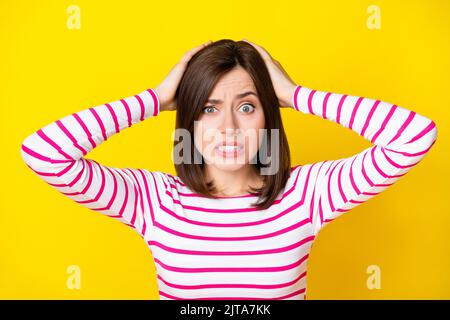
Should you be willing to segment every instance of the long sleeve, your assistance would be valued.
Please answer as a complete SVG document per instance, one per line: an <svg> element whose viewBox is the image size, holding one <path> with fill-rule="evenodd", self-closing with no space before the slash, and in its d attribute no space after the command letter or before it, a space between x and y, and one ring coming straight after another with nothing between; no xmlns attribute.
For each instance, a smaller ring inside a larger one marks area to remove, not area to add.
<svg viewBox="0 0 450 320"><path fill-rule="evenodd" d="M125 168L121 169L104 166L93 160L85 158L86 154L113 135L131 126L148 118L156 116L160 113L160 106L158 97L153 89L148 89L133 96L79 111L47 125L28 136L22 143L20 153L27 166L46 182L64 195L81 205L116 219L133 228L143 237L148 230L148 226L155 210L156 188L162 185L161 173L146 170Z"/></svg>
<svg viewBox="0 0 450 320"><path fill-rule="evenodd" d="M363 97L314 90L297 84L292 99L294 109L307 114L315 115L334 122L354 131L374 144L361 152L347 158L317 162L311 165L309 178L313 187L312 195L310 203L310 218L315 235L328 223L349 210L367 201L394 183L420 162L429 151L437 139L437 127L433 121L422 115L390 103Z"/></svg>

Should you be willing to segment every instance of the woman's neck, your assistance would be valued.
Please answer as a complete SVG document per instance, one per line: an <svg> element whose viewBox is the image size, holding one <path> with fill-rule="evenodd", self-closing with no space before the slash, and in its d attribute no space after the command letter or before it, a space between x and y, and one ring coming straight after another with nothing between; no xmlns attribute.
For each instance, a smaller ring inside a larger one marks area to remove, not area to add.
<svg viewBox="0 0 450 320"><path fill-rule="evenodd" d="M236 196L249 193L251 187L256 188L261 188L263 185L263 179L257 172L253 165L244 166L238 170L232 171L226 171L218 169L215 167L207 165L205 172L207 181L213 181L217 191L216 196Z"/></svg>

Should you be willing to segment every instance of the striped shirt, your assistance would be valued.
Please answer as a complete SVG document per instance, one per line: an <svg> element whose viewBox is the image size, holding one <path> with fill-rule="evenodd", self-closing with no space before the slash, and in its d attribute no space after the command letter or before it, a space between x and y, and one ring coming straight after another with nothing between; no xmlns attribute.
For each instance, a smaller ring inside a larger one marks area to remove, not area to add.
<svg viewBox="0 0 450 320"><path fill-rule="evenodd" d="M160 299L306 299L306 278L308 257L317 234L326 225L344 213L368 200L391 185L420 162L436 140L437 130L433 121L417 113L389 103L368 98L314 90L298 85L292 97L294 110L318 116L350 129L372 142L372 146L350 157L293 166L286 185L270 208L261 211L250 206L258 197L250 194L228 197L208 198L193 192L176 176L164 172L141 169L108 167L85 157L87 153L116 133L148 118L157 116L160 112L160 102L154 90L149 89L129 97L76 112L39 129L24 140L21 147L21 155L27 166L46 182L67 197L86 207L118 220L134 229L149 245L155 264Z"/></svg>

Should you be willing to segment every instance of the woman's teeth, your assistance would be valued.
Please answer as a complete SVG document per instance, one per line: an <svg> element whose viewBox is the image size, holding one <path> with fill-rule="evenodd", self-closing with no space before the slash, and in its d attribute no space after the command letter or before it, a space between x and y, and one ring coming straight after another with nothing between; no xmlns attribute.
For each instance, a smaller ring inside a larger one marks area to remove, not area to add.
<svg viewBox="0 0 450 320"><path fill-rule="evenodd" d="M219 151L226 152L231 152L242 149L242 147L240 146L219 146L218 149Z"/></svg>

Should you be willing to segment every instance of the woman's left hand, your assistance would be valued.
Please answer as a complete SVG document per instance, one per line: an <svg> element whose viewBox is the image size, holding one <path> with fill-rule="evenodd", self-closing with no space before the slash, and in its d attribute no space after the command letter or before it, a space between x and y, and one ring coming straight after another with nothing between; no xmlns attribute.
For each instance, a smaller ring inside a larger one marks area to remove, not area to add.
<svg viewBox="0 0 450 320"><path fill-rule="evenodd" d="M268 51L252 42L245 39L242 40L246 42L253 46L260 54L265 62L269 72L275 92L278 98L281 107L289 107L293 108L292 96L293 96L295 89L297 85L295 83L289 76L278 61L272 58Z"/></svg>

